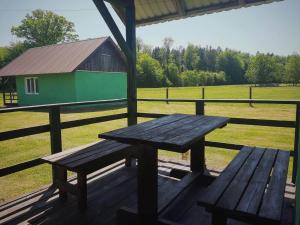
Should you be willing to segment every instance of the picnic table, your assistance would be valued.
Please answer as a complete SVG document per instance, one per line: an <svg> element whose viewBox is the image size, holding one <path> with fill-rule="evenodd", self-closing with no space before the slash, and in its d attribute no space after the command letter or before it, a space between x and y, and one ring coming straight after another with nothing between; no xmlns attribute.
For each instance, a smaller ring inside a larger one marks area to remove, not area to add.
<svg viewBox="0 0 300 225"><path fill-rule="evenodd" d="M158 149L182 153L191 150L191 176L187 177L191 179L185 179L180 187L184 188L188 182L192 182L196 176L203 173L205 165L204 148L204 136L217 128L224 127L228 122L230 118L222 117L197 115L173 114L168 116L120 129L98 135L101 138L115 140L120 142L137 146L138 156L138 195L137 218L139 224L156 224L158 220L158 215L160 211L164 209L173 198L165 198L163 202L158 200L158 189L157 180L158 172L157 159ZM178 196L180 189L172 193L174 197Z"/></svg>

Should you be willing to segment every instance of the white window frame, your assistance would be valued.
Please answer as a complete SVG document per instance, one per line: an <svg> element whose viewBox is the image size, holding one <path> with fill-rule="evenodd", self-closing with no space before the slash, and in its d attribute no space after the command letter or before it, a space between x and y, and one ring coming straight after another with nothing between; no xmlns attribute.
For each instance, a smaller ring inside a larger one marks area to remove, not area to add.
<svg viewBox="0 0 300 225"><path fill-rule="evenodd" d="M24 79L25 85L25 94L30 95L37 95L39 94L39 90L38 77L27 77ZM29 82L29 87L28 84L28 80ZM30 92L29 90L30 88Z"/></svg>

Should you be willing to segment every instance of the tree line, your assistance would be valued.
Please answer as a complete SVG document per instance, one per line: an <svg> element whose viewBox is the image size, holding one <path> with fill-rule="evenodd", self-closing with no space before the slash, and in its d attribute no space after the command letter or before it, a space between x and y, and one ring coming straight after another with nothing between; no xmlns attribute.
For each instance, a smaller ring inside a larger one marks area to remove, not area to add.
<svg viewBox="0 0 300 225"><path fill-rule="evenodd" d="M213 85L234 84L243 84L247 83L256 84L287 83L298 84L300 79L300 56L296 54L288 56L279 56L272 54L266 54L258 53L255 55L229 49L206 47L190 44L186 47L173 47L174 40L168 37L163 39L163 45L153 47L144 43L141 39L137 38L137 87L187 86ZM50 11L45 11L38 9L26 15L19 25L11 28L11 33L22 40L5 47L0 47L0 69L29 48L71 41L78 40L78 36L76 33L74 23L65 19L65 18ZM5 86L9 80L12 87L16 84L12 79L6 79L0 78L2 81L0 85Z"/></svg>
<svg viewBox="0 0 300 225"><path fill-rule="evenodd" d="M172 38L165 38L161 47L157 46L153 47L144 43L139 37L137 40L137 86L142 87L182 86L218 85L231 84L245 84L247 83L261 85L266 85L282 83L290 83L295 85L299 83L300 79L300 56L296 54L288 56L280 56L272 54L264 54L259 52L255 55L234 50L208 47L203 47L189 43L186 48L182 47L178 47L172 48L174 42Z"/></svg>

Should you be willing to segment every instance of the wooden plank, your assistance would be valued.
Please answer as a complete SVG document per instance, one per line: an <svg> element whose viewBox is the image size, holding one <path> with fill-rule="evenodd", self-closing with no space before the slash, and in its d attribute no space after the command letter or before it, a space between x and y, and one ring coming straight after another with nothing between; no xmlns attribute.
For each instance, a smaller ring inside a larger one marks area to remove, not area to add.
<svg viewBox="0 0 300 225"><path fill-rule="evenodd" d="M126 154L126 149L121 146L119 146L112 149L110 150L104 154L102 153L95 154L85 158L81 160L75 161L64 165L66 168L72 171L79 172L84 172L88 173L93 171L98 169L96 168L100 168L106 166L110 164L118 161L125 158Z"/></svg>
<svg viewBox="0 0 300 225"><path fill-rule="evenodd" d="M66 157L70 155L72 155L83 150L84 149L88 149L83 151L94 150L96 148L99 143L105 145L106 142L111 142L107 140L103 140L105 141L99 141L95 142L80 146L69 149L52 155L46 156L42 158L43 160L51 162Z"/></svg>
<svg viewBox="0 0 300 225"><path fill-rule="evenodd" d="M287 177L289 160L289 152L287 151L279 150L277 156L274 166L272 175L269 184L265 193L259 213L260 217L271 219L277 221L279 221L281 217L281 213L283 205L284 195Z"/></svg>
<svg viewBox="0 0 300 225"><path fill-rule="evenodd" d="M35 159L24 162L11 166L3 168L0 169L0 177L4 176L21 171L32 167L40 165L44 163L40 158L36 159Z"/></svg>
<svg viewBox="0 0 300 225"><path fill-rule="evenodd" d="M215 147L220 148L224 148L228 150L239 150L243 148L245 146L243 145L229 143L217 142L209 141L205 141L205 146Z"/></svg>
<svg viewBox="0 0 300 225"><path fill-rule="evenodd" d="M14 130L6 131L0 133L0 141L8 140L21 137L33 135L42 133L50 131L50 126L48 125L42 125L33 127L18 129Z"/></svg>
<svg viewBox="0 0 300 225"><path fill-rule="evenodd" d="M61 128L63 129L77 127L91 124L103 122L108 121L116 120L120 119L127 118L127 113L120 113L122 114L118 114L112 115L102 116L90 118L76 120L63 122L61 124Z"/></svg>
<svg viewBox="0 0 300 225"><path fill-rule="evenodd" d="M189 116L191 117L186 117L186 118L157 128L141 134L136 134L135 138L133 139L141 139L158 145L165 144L169 144L171 139L172 139L176 136L181 136L181 134L188 132L196 126L201 126L206 123L210 123L210 118L202 116Z"/></svg>
<svg viewBox="0 0 300 225"><path fill-rule="evenodd" d="M255 148L250 155L236 175L217 203L216 207L219 208L228 210L232 210L237 206L238 202L243 194L253 174L263 155L265 151L265 149Z"/></svg>
<svg viewBox="0 0 300 225"><path fill-rule="evenodd" d="M229 185L245 162L247 160L253 149L249 147L244 147L238 154L230 163L220 175L203 193L200 197L198 202L201 206L202 205L210 207L215 205L223 193Z"/></svg>
<svg viewBox="0 0 300 225"><path fill-rule="evenodd" d="M299 100L280 100L260 99L215 99L172 99L168 99L169 102L194 102L199 101L215 103L248 103L267 104L284 104L282 105L289 104L294 105L300 102ZM138 98L137 101L144 101L159 102L163 102L167 101L167 99L151 98Z"/></svg>
<svg viewBox="0 0 300 225"><path fill-rule="evenodd" d="M297 174L298 160L298 156L300 153L299 154L300 149L299 144L300 140L300 104L299 102L296 106L296 124L295 128L294 145L294 149L293 154L294 152L293 166L292 177L292 181L295 185ZM299 174L298 176L300 176Z"/></svg>
<svg viewBox="0 0 300 225"><path fill-rule="evenodd" d="M127 68L127 93L128 103L127 107L128 115L128 126L137 124L137 100L136 102L137 95L136 78L137 74L136 69L136 20L135 7L134 0L127 0L127 5L125 8L125 16L126 38L126 43L130 52L130 55L126 54L128 63Z"/></svg>
<svg viewBox="0 0 300 225"><path fill-rule="evenodd" d="M161 196L160 194L158 201L158 212L159 214L165 210L179 195L182 192L194 183L201 175L201 173L197 172L193 172L188 174L184 177L181 180L170 187L171 186L165 185L160 191Z"/></svg>
<svg viewBox="0 0 300 225"><path fill-rule="evenodd" d="M44 109L48 109L51 107L66 107L71 106L86 105L103 104L114 103L123 102L127 102L127 98L123 98L121 99L102 100L91 101L77 102L64 103L52 104L37 105L31 106L14 107L10 108L6 108L0 109L0 113L5 113L9 112L22 111L35 110Z"/></svg>
<svg viewBox="0 0 300 225"><path fill-rule="evenodd" d="M126 133L127 135L132 134L143 132L168 124L174 122L178 120L185 119L183 118L188 117L188 115L180 114L172 114L172 115L160 118L155 120L151 120L143 123L119 129L109 132L103 133L105 134L100 134L99 137L102 138L111 137Z"/></svg>
<svg viewBox="0 0 300 225"><path fill-rule="evenodd" d="M229 120L229 118L221 117L205 116L212 119L209 123L201 125L202 126L195 126L195 128L190 130L190 131L168 140L168 142L169 142L175 145L182 146L184 148L191 144L193 142L199 141L202 137L215 129L223 126L226 125Z"/></svg>
<svg viewBox="0 0 300 225"><path fill-rule="evenodd" d="M49 114L50 134L50 140L51 150L51 154L54 154L62 151L62 143L60 121L60 108L58 107L53 107L49 109ZM56 181L56 177L58 173L58 171L54 168L56 167L52 167L52 177L53 183L55 179Z"/></svg>
<svg viewBox="0 0 300 225"><path fill-rule="evenodd" d="M138 131L136 130L129 133L124 130L123 129L123 133L117 134L113 132L107 133L100 135L100 137L117 140L126 143L135 144L142 143L154 146L162 149L166 149L181 152L187 150L193 142L199 141L202 137L204 135L216 128L220 127L226 124L229 119L221 117L205 116L192 116L182 115L186 117L160 126L157 126L149 130L143 130L143 124L139 124L140 130ZM208 122L209 119L212 122ZM128 129L130 130L130 126Z"/></svg>
<svg viewBox="0 0 300 225"><path fill-rule="evenodd" d="M271 173L272 167L274 163L277 152L277 150L267 149L266 149L264 154L253 176L250 181L248 186L244 193L244 194L237 207L237 211L254 214L258 213L259 208L268 180L269 182L269 177Z"/></svg>
<svg viewBox="0 0 300 225"><path fill-rule="evenodd" d="M139 113L138 111L137 115L138 117L151 118L158 118L166 116L169 116L169 114L165 114L151 113Z"/></svg>
<svg viewBox="0 0 300 225"><path fill-rule="evenodd" d="M295 126L295 121L291 121L275 120L269 120L257 119L239 118L231 118L229 122L229 123L234 124L252 125L263 126L280 127L285 127L294 128Z"/></svg>
<svg viewBox="0 0 300 225"><path fill-rule="evenodd" d="M99 145L91 146L88 148L70 155L60 158L55 158L53 161L53 163L60 165L67 165L73 162L81 160L90 156L93 156L98 155L100 158L103 154L104 155L110 151L110 150L116 148L114 147L124 146L124 148L128 147L130 145L124 145L120 143L116 142L106 142L104 143Z"/></svg>
<svg viewBox="0 0 300 225"><path fill-rule="evenodd" d="M291 121L273 120L253 119L245 118L230 118L229 124L234 124L253 125L262 126L281 127L285 127L294 128L296 125L295 121ZM149 113L137 113L138 118L139 117L152 118L158 118L169 115L167 114Z"/></svg>

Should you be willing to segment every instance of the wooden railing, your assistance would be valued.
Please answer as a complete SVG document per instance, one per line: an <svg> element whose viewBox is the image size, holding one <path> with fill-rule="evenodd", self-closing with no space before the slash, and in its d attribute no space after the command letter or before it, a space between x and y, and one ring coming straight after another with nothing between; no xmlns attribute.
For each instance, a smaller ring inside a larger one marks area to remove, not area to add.
<svg viewBox="0 0 300 225"><path fill-rule="evenodd" d="M8 108L0 109L0 113L8 113L18 111L41 110L48 110L49 114L49 124L14 130L0 132L0 141L3 141L26 136L38 134L46 132L50 132L51 146L51 154L62 151L61 129L76 127L96 123L104 122L113 120L124 119L128 117L128 113L123 113L96 117L76 120L63 122L60 121L60 109L65 107L72 106L115 103L127 103L127 99L116 99L112 100L106 100L56 104ZM248 99L250 100L240 99L236 100L230 99L161 99L137 99L137 101L166 102L190 102L195 103L196 114L204 114L205 103L240 103L271 104L275 104L296 105L296 120L294 121L271 120L261 119L237 118L231 118L230 123L235 124L265 126L278 127L293 128L295 131L294 148L291 152L291 157L293 157L293 167L292 180L295 181L297 168L297 156L299 151L298 146L299 141L300 119L300 101L282 100L260 100ZM39 158L24 162L4 168L0 168L0 176L4 176L30 168L44 163ZM204 145L208 146L236 150L240 150L244 146L236 143L229 143L206 141ZM158 118L168 114L142 113L138 112L137 117Z"/></svg>
<svg viewBox="0 0 300 225"><path fill-rule="evenodd" d="M238 118L231 118L229 123L233 124L248 125L265 126L276 127L293 128L295 133L294 142L294 149L290 150L291 156L293 159L293 163L292 180L294 184L297 173L297 162L299 149L299 145L300 119L300 100L278 100L256 99L157 99L141 98L136 101L153 102L176 102L187 103L185 102L195 103L195 108L196 114L204 114L205 110L205 103L233 103L238 104L242 103L253 104L271 104L290 105L294 105L296 108L296 112L295 121L272 120L260 119ZM205 146L215 147L219 148L223 148L229 150L239 150L244 146L239 144L233 143L227 143L219 142L205 141ZM168 114L144 113L137 113L137 117L158 118Z"/></svg>
<svg viewBox="0 0 300 225"><path fill-rule="evenodd" d="M77 102L67 103L30 106L21 107L7 108L0 109L0 113L7 113L19 111L42 110L47 110L49 113L49 124L19 129L1 132L0 133L0 141L3 141L47 132L50 132L51 154L53 154L62 151L61 129L71 128L90 124L103 122L127 118L127 113L123 113L111 115L95 117L63 122L61 122L60 117L60 109L66 107L74 106L108 104L127 103L127 99L115 99L111 100L103 100L95 101ZM41 158L37 158L29 161L24 162L4 168L0 168L0 177L4 176L27 169L44 163Z"/></svg>
<svg viewBox="0 0 300 225"><path fill-rule="evenodd" d="M3 105L8 106L16 106L18 102L18 98L17 93L16 93L12 91L6 92L4 91L2 94L3 101Z"/></svg>

